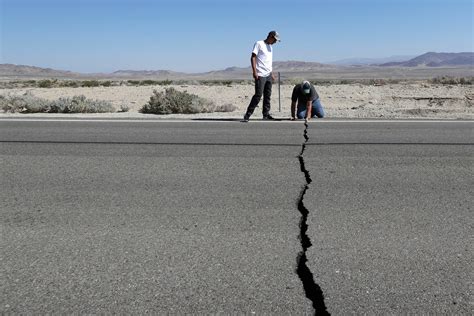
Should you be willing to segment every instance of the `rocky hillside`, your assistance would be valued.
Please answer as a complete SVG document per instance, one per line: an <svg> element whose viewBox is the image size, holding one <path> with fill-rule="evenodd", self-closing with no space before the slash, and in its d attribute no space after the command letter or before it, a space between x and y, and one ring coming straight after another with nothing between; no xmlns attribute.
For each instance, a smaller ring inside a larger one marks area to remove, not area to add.
<svg viewBox="0 0 474 316"><path fill-rule="evenodd" d="M23 65L5 64L0 64L0 76L8 76L31 77L74 77L80 75L69 71L65 71L57 70L49 68L44 68L32 66Z"/></svg>
<svg viewBox="0 0 474 316"><path fill-rule="evenodd" d="M400 67L416 67L420 66L433 67L463 67L467 66L470 67L474 67L474 53L470 52L454 53L441 53L429 52L404 62L393 62L381 64L380 66L385 67L393 66Z"/></svg>

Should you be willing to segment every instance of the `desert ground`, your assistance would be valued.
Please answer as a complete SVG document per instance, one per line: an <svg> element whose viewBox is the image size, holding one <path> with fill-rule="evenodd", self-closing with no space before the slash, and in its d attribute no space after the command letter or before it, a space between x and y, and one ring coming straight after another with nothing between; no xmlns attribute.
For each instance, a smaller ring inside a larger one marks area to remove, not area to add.
<svg viewBox="0 0 474 316"><path fill-rule="evenodd" d="M53 100L62 97L71 97L77 95L83 95L90 99L106 100L112 103L118 112L123 104L130 109L125 113L97 114L85 114L89 116L130 117L182 118L238 118L242 117L254 92L254 87L251 83L213 84L206 85L198 83L194 84L174 84L167 86L160 85L152 86L132 86L37 88L0 88L0 95L18 95L29 93L37 97ZM403 118L444 119L474 119L473 109L474 101L474 87L470 85L458 85L436 84L425 82L404 82L375 85L361 84L331 84L316 86L326 113L326 118L379 118L392 119ZM178 114L162 115L140 114L139 109L147 103L154 90L163 91L169 87L188 92L213 101L217 105L233 105L237 108L234 112L196 114L192 115ZM273 88L271 113L278 118L289 118L290 112L291 96L293 85L287 84L282 84L279 91L278 84L274 83ZM258 107L251 119L261 119L261 107ZM8 116L12 114L0 111L0 116Z"/></svg>

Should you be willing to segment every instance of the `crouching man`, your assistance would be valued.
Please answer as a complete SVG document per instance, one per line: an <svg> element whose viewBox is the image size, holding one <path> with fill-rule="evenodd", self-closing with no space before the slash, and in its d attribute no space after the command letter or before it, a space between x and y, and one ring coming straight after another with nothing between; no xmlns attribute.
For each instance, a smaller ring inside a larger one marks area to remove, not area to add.
<svg viewBox="0 0 474 316"><path fill-rule="evenodd" d="M291 119L295 121L295 118L309 120L314 117L323 118L324 114L323 108L320 102L319 96L314 86L308 81L303 81L302 83L298 84L294 87L291 100L292 100L291 107Z"/></svg>

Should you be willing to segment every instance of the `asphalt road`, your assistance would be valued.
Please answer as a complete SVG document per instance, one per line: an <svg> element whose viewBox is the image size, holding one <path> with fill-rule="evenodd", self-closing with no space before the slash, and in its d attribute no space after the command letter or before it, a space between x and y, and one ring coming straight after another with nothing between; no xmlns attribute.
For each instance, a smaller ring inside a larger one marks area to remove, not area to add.
<svg viewBox="0 0 474 316"><path fill-rule="evenodd" d="M361 313L472 313L472 211L473 122L313 121L306 127L302 122L158 121L73 121L0 120L1 197L0 230L0 313L46 313L244 313L313 314L314 308L334 314ZM310 239L312 245L303 252L301 237ZM310 274L299 274L303 264Z"/></svg>

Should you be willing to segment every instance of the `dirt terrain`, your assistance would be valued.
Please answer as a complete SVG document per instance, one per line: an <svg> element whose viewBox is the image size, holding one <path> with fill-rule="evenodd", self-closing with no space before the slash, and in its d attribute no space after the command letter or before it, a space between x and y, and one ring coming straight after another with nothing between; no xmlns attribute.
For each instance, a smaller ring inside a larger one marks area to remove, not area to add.
<svg viewBox="0 0 474 316"><path fill-rule="evenodd" d="M358 84L332 84L316 86L326 113L326 117L341 118L424 118L473 119L474 89L473 85L457 85L435 84L422 82L412 83L403 83L374 85ZM112 115L129 116L140 116L139 110L148 101L154 90L162 91L169 87L194 94L213 101L217 105L233 104L237 109L233 112L190 115L169 115L169 117L226 117L233 118L242 116L254 92L253 84L246 83L233 83L226 85L219 85L213 84L207 85L198 83L177 85L88 87L34 88L6 88L0 89L0 95L19 95L27 93L50 100L78 95L83 95L89 98L110 101L119 111L122 105L129 108L128 113L118 113ZM292 90L294 85L285 84L280 86L280 92L277 84L273 84L272 113L277 117L289 117ZM261 118L260 107L256 111L253 118ZM0 115L10 115L1 112Z"/></svg>

